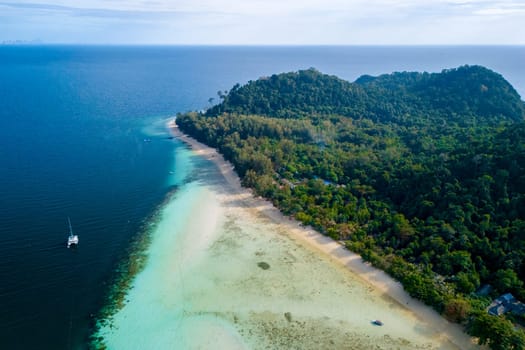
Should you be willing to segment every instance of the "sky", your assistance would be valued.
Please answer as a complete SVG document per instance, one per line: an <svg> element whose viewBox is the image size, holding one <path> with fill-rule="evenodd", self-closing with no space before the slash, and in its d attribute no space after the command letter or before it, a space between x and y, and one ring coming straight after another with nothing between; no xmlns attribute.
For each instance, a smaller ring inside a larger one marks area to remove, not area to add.
<svg viewBox="0 0 525 350"><path fill-rule="evenodd" d="M17 40L30 41L37 40L44 43L94 44L164 44L198 45L525 45L525 0L134 0L0 0L0 43Z"/></svg>

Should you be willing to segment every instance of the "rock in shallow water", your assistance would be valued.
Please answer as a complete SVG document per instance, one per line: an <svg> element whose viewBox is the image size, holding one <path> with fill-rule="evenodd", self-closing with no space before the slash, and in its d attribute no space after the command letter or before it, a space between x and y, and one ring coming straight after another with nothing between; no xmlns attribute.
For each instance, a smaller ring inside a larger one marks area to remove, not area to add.
<svg viewBox="0 0 525 350"><path fill-rule="evenodd" d="M268 263L264 262L260 262L256 265L259 265L257 266L264 270L268 270L270 267L270 265Z"/></svg>

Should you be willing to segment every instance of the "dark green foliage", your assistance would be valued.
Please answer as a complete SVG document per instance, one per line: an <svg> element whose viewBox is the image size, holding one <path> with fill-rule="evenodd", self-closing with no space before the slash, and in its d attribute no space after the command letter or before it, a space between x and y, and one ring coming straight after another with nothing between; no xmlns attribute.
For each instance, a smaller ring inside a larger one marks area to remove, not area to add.
<svg viewBox="0 0 525 350"><path fill-rule="evenodd" d="M356 109L356 104L360 104L363 111L366 95L363 89L356 84L351 84L336 77L323 75L314 69L308 70L265 77L241 87L237 85L231 90L222 103L209 109L207 115L218 115L225 112L230 113L256 114L292 118L317 113L328 113L335 112L339 114L348 114Z"/></svg>
<svg viewBox="0 0 525 350"><path fill-rule="evenodd" d="M387 96L390 103L403 106L407 111L414 107L423 107L435 116L445 115L448 121L462 122L464 118L475 119L479 118L492 119L495 123L499 120L509 118L515 121L522 120L524 113L524 106L517 93L511 85L500 75L480 66L463 66L456 69L445 70L440 73L397 73L376 77L362 77L355 82L362 86L380 90L382 96ZM413 106L406 106L407 100Z"/></svg>
<svg viewBox="0 0 525 350"><path fill-rule="evenodd" d="M491 316L484 312L477 312L472 315L470 320L467 325L467 330L470 334L479 338L479 343L489 345L491 349L498 350L525 349L525 337L523 332L515 330L513 324L509 321L501 317Z"/></svg>
<svg viewBox="0 0 525 350"><path fill-rule="evenodd" d="M455 69L446 70L441 73L396 73L375 78L368 76L361 77L354 84L333 76L325 75L313 69L261 78L244 86L235 85L228 95L223 96L223 102L209 109L206 115L215 116L224 113L253 114L289 118L299 118L307 116L335 114L359 119L364 118L382 122L394 121L399 124L412 125L416 123L413 119L425 111L427 118L441 123L445 120L463 125L491 122L495 123L505 120L522 120L525 114L525 106L512 86L500 75L480 66L465 66Z"/></svg>
<svg viewBox="0 0 525 350"><path fill-rule="evenodd" d="M376 78L365 76L352 83L311 70L273 76L233 88L220 105L214 106L204 115L193 113L178 116L177 122L180 128L198 140L218 148L235 166L244 184L270 200L285 213L335 239L345 241L348 247L401 282L410 294L433 306L453 321L464 322L469 316L472 334L479 336L479 329L494 327L495 335L479 338L495 348L516 349L523 336L520 332L508 333L504 323L495 326L483 309L488 304L478 300L472 293L482 284L490 283L498 294L510 292L524 301L525 259L525 138L524 105L515 91L501 76L485 68L464 66L437 74L419 73L397 73ZM512 337L507 343L494 340L501 336Z"/></svg>

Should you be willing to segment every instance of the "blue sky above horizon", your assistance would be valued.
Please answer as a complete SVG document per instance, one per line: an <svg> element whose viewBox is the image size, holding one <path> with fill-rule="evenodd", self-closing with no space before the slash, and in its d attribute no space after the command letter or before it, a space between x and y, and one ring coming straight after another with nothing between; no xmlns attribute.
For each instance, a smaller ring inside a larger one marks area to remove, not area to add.
<svg viewBox="0 0 525 350"><path fill-rule="evenodd" d="M464 45L525 45L525 1L521 0L289 0L143 0L139 1L121 0L20 0L0 1L0 41L24 40L28 41L39 40L45 43L96 44L172 44L195 45Z"/></svg>

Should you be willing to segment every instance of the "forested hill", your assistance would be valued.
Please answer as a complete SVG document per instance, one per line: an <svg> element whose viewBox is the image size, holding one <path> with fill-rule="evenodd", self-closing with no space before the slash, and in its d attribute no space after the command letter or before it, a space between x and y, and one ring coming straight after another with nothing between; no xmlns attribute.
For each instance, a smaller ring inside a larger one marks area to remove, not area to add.
<svg viewBox="0 0 525 350"><path fill-rule="evenodd" d="M376 78L364 76L360 77L356 82L369 90L377 89L383 92L390 91L396 96L395 101L412 101L420 107L431 107L433 111L443 113L448 116L459 115L465 116L469 115L487 118L508 119L516 121L522 120L525 115L524 103L513 87L500 75L486 68L479 66L463 66L456 69L445 70L440 73L398 73L382 75Z"/></svg>
<svg viewBox="0 0 525 350"><path fill-rule="evenodd" d="M352 83L320 73L314 69L262 78L241 87L237 85L226 95L222 94L223 102L204 113L188 113L176 117L180 129L202 142L217 148L235 167L244 184L270 200L283 212L335 239L345 242L346 246L399 280L410 294L431 305L449 319L465 324L469 332L496 349L525 349L525 333L514 331L511 321L525 323L525 314L508 313L503 317L488 316L486 309L492 299L504 293L511 293L525 303L525 134L524 105L517 93L501 76L483 67L466 66L437 73L398 73L376 77L364 76ZM475 292L486 284L493 287L488 295Z"/></svg>
<svg viewBox="0 0 525 350"><path fill-rule="evenodd" d="M235 85L228 94L222 96L223 102L208 110L207 114L216 116L224 112L246 114L254 114L290 118L298 118L315 113L323 115L334 114L355 118L368 118L375 121L387 122L392 121L405 124L413 124L421 121L415 117L420 116L423 109L431 119L445 119L462 124L482 123L486 122L495 123L505 120L522 120L525 116L525 107L516 91L502 76L488 69L478 66L464 66L459 68L446 70L440 73L395 73L378 77L362 76L354 84L333 76L325 75L313 69L264 77L243 86Z"/></svg>

